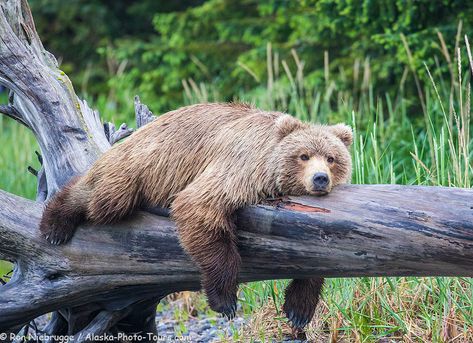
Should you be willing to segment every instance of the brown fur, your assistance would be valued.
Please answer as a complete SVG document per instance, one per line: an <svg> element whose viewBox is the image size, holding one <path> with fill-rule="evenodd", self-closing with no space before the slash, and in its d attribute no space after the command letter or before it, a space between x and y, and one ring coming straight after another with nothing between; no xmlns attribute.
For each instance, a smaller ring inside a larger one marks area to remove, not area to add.
<svg viewBox="0 0 473 343"><path fill-rule="evenodd" d="M316 306L319 300L320 294L323 286L324 280L323 278L314 278L312 279L297 279L293 280L286 289L285 296L285 302L283 306L283 309L289 319L292 323L294 327L302 328L308 324L312 318L315 312Z"/></svg>
<svg viewBox="0 0 473 343"><path fill-rule="evenodd" d="M236 237L233 214L240 207L259 202L265 198L277 194L320 194L312 189L312 177L315 172L324 171L330 180L324 192L329 192L333 186L349 181L351 174L351 159L347 148L351 143L351 130L345 125L326 126L303 123L288 115L277 112L266 112L242 104L198 104L167 113L140 129L124 142L115 146L101 157L84 176L57 194L46 207L40 228L51 243L67 242L81 219L100 224L116 222L141 206L171 206L173 218L177 224L181 244L201 269L203 277L203 283L211 308L232 318L236 308L237 276L240 266L240 258L236 245ZM286 310L294 309L293 324L306 323L313 313L321 286L314 286L314 282L299 280L288 289ZM336 161L329 164L328 157L333 157ZM307 160L301 160L302 153L308 156ZM296 291L305 295L298 298ZM313 294L312 302L306 299Z"/></svg>
<svg viewBox="0 0 473 343"><path fill-rule="evenodd" d="M76 202L73 200L74 196L74 187L80 179L77 176L70 181L68 185L59 192L47 204L40 222L40 229L47 240L51 242L62 241L68 241L74 233L76 227L86 220L86 209L82 201Z"/></svg>

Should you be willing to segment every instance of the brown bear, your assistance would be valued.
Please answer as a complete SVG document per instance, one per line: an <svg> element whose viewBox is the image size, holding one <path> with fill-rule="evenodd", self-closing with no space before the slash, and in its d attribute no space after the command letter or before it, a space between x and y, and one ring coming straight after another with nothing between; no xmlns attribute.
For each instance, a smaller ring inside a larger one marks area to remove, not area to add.
<svg viewBox="0 0 473 343"><path fill-rule="evenodd" d="M239 208L279 195L326 194L335 186L351 179L351 158L348 148L352 141L352 130L344 124L329 126L304 123L287 114L276 112L266 112L245 104L226 104L217 103L188 106L165 114L138 130L121 144L117 144L99 158L86 174L75 179L47 203L39 228L50 243L59 244L68 242L79 224L86 221L97 224L114 223L141 207L156 206L171 207L171 214L177 225L181 244L202 271L202 282L210 307L230 318L235 315L237 296L237 279L240 263L233 213ZM312 318L323 283L322 277L308 280L293 280L287 289L284 310L294 327L304 327Z"/></svg>

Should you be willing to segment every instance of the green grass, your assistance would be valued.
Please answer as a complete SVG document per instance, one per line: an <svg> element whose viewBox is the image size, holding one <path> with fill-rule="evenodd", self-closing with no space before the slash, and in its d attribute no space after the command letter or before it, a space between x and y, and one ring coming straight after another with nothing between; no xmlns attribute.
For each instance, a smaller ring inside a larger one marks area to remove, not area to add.
<svg viewBox="0 0 473 343"><path fill-rule="evenodd" d="M0 189L8 191L31 199L35 199L36 185L36 179L27 169L28 166L33 166L36 170L40 167L34 152L35 150L39 151L35 138L29 130L10 119L0 115Z"/></svg>
<svg viewBox="0 0 473 343"><path fill-rule="evenodd" d="M445 78L434 69L415 71L432 73L432 83L421 90L422 96L414 102L412 94L405 94L403 83L395 95L377 95L370 85L368 64L360 74L369 75L361 80L353 75L353 92L337 90L337 78L348 77L343 70L332 79L326 79L323 86L313 89L306 87L302 65L294 53L297 69L291 71L284 62L269 65L270 81L261 85L256 92L239 94L236 99L252 102L264 109L277 109L286 111L304 120L327 123L345 122L353 126L355 135L353 147L353 184L386 183L470 187L472 182L470 123L470 84L467 70L462 75L452 68L450 77ZM349 278L328 280L317 316L318 320L308 325L307 336L314 340L342 339L360 342L374 342L384 337L399 340L444 342L457 337L458 341L473 341L473 283L468 278ZM268 281L243 285L239 296L243 314L249 317L250 324L243 330L235 330L228 339L246 341L250 338L270 341L271 337L280 337L288 332L284 317L280 313L286 281ZM33 137L28 131L9 119L0 119L0 188L33 199L35 192L35 178L25 171L28 165L38 166L34 153L37 148ZM106 120L133 122L132 106L122 107L121 113L117 113L117 102L131 104L133 91L124 84L110 97L102 96L92 104L98 107ZM218 90L212 89L212 85L199 84L187 79L184 84L183 104L205 101L219 100ZM198 295L192 307L194 312L205 313L210 312ZM186 313L188 307L179 307L175 317L184 320L193 313ZM411 82L415 74L408 70L406 82ZM172 299L161 304L159 310L171 305ZM0 273L10 268L0 265ZM176 326L178 333L183 329Z"/></svg>
<svg viewBox="0 0 473 343"><path fill-rule="evenodd" d="M12 120L0 115L0 189L31 199L35 199L36 185L36 178L26 168L32 165L35 169L39 169L39 163L36 158L34 151L39 149L32 133L24 127L18 124ZM0 261L0 278L12 269L11 264L5 261Z"/></svg>

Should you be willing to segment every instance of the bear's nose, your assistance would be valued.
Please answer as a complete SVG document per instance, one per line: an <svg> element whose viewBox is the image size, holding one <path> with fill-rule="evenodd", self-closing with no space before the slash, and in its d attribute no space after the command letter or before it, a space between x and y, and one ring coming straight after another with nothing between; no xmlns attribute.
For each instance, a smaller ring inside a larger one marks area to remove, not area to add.
<svg viewBox="0 0 473 343"><path fill-rule="evenodd" d="M325 189L328 186L329 182L329 178L327 174L327 173L322 172L318 172L313 176L313 180L314 188L317 190Z"/></svg>

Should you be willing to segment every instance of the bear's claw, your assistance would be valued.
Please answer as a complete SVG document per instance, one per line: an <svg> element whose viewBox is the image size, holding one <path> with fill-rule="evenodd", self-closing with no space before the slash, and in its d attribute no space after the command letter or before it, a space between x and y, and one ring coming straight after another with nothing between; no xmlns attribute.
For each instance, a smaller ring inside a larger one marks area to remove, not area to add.
<svg viewBox="0 0 473 343"><path fill-rule="evenodd" d="M50 228L49 228L47 232L42 233L42 236L51 244L55 245L59 245L63 244L67 242L72 238L73 232L69 231L61 230L57 230Z"/></svg>
<svg viewBox="0 0 473 343"><path fill-rule="evenodd" d="M225 317L230 320L234 318L236 313L237 307L237 299L236 295L226 295L228 296L220 295L215 295L209 298L209 304L212 310L222 314Z"/></svg>
<svg viewBox="0 0 473 343"><path fill-rule="evenodd" d="M229 305L226 306L221 308L219 311L223 316L230 320L231 320L235 317L236 311L236 302L235 304Z"/></svg>
<svg viewBox="0 0 473 343"><path fill-rule="evenodd" d="M306 312L300 311L302 312L297 312L292 310L288 310L286 313L287 318L289 322L290 322L292 327L300 329L304 328L311 320L313 316L313 312L312 311Z"/></svg>

